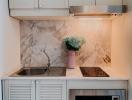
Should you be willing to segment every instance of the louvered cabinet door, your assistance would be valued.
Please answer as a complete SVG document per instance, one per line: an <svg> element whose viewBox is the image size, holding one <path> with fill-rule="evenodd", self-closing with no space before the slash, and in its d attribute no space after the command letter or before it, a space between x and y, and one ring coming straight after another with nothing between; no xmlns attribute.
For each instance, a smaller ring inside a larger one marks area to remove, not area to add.
<svg viewBox="0 0 132 100"><path fill-rule="evenodd" d="M4 100L35 100L35 81L27 80L5 80L4 83Z"/></svg>
<svg viewBox="0 0 132 100"><path fill-rule="evenodd" d="M39 80L41 81L36 81L36 100L66 100L66 81L64 80Z"/></svg>

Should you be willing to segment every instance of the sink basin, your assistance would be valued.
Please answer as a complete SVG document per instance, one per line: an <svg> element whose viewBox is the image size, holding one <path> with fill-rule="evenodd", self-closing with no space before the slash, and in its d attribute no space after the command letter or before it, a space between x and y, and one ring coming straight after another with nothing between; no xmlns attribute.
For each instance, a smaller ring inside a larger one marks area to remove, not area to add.
<svg viewBox="0 0 132 100"><path fill-rule="evenodd" d="M33 75L40 75L45 73L46 71L46 69L42 68L24 68L17 72L18 75L30 76Z"/></svg>
<svg viewBox="0 0 132 100"><path fill-rule="evenodd" d="M31 67L29 68L23 68L11 75L12 77L17 76L41 76L39 77L44 76L66 76L66 67L50 67L50 68L48 71L46 68L42 67Z"/></svg>
<svg viewBox="0 0 132 100"><path fill-rule="evenodd" d="M109 77L109 75L104 71L102 71L104 70L99 67L80 67L80 71L81 70L83 76L86 77Z"/></svg>

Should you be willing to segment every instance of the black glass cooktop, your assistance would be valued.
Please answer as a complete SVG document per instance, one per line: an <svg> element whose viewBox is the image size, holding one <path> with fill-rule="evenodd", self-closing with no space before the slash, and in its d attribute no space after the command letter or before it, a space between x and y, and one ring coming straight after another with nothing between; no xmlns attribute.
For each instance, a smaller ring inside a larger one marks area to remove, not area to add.
<svg viewBox="0 0 132 100"><path fill-rule="evenodd" d="M99 67L80 67L80 69L84 77L108 77L110 76Z"/></svg>

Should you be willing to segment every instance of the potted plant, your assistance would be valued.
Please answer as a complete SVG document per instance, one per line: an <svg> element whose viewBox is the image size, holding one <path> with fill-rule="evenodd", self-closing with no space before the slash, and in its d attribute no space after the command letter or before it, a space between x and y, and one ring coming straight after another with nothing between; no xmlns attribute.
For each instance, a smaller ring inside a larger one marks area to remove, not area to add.
<svg viewBox="0 0 132 100"><path fill-rule="evenodd" d="M67 61L68 68L75 68L76 64L76 58L75 60L76 56L76 51L79 51L81 47L85 42L83 38L75 37L66 37L64 40L65 45L67 50L68 50L68 63Z"/></svg>

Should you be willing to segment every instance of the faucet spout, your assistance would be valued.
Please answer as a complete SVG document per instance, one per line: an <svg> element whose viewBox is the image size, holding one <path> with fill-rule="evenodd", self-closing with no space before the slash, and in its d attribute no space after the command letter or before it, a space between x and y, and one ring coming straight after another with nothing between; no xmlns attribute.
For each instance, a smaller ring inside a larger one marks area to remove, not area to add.
<svg viewBox="0 0 132 100"><path fill-rule="evenodd" d="M50 58L48 54L45 49L41 51L45 54L46 58L47 56L48 61L46 69L49 71L50 71L50 69L51 63Z"/></svg>

